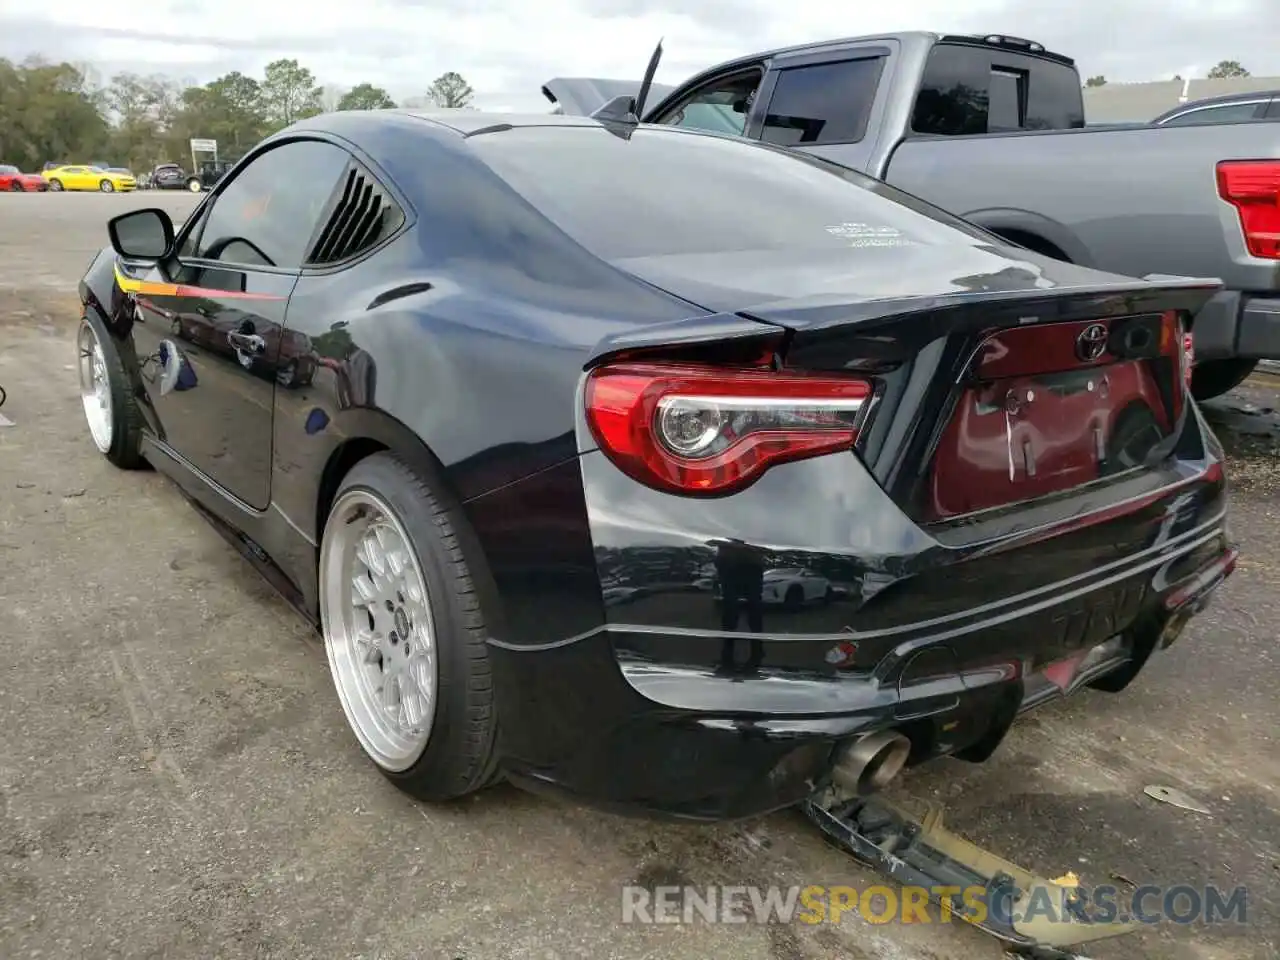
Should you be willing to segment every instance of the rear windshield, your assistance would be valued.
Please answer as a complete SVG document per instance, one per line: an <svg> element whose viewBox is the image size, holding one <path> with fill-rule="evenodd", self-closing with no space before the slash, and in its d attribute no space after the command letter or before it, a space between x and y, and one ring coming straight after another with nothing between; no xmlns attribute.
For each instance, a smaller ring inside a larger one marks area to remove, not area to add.
<svg viewBox="0 0 1280 960"><path fill-rule="evenodd" d="M889 246L994 242L990 235L928 204L869 177L801 153L733 139L644 126L626 140L599 127L529 127L483 135L469 141L479 156L546 217L598 256L611 260L651 256L752 250Z"/></svg>

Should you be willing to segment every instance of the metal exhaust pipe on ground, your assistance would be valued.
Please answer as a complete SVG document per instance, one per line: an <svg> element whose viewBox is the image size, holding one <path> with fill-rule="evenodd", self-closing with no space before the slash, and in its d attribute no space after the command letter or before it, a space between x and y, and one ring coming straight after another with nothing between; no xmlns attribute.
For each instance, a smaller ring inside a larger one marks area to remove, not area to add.
<svg viewBox="0 0 1280 960"><path fill-rule="evenodd" d="M833 780L836 786L856 796L868 796L886 787L903 769L911 752L911 742L903 735L889 729L865 735L851 743L840 752L832 773Z"/></svg>

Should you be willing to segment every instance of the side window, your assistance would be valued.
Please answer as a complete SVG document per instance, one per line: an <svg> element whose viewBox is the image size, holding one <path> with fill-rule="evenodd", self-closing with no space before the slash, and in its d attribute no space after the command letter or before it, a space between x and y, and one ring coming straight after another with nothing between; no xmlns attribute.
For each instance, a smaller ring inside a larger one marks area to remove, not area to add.
<svg viewBox="0 0 1280 960"><path fill-rule="evenodd" d="M1244 122L1257 118L1259 105L1256 101L1247 103L1229 104L1218 106L1191 110L1168 119L1161 125L1170 126L1204 124L1214 124Z"/></svg>
<svg viewBox="0 0 1280 960"><path fill-rule="evenodd" d="M718 80L698 90L673 110L665 114L658 122L698 130L739 136L743 135L749 110L762 76L758 70Z"/></svg>
<svg viewBox="0 0 1280 960"><path fill-rule="evenodd" d="M787 146L804 144L855 143L864 137L883 67L884 57L875 56L858 59L784 69L779 73L764 123L762 138L766 142Z"/></svg>
<svg viewBox="0 0 1280 960"><path fill-rule="evenodd" d="M1269 120L1276 120L1280 119L1280 95L1271 100L1263 117Z"/></svg>
<svg viewBox="0 0 1280 960"><path fill-rule="evenodd" d="M307 245L349 159L347 152L329 143L312 140L286 142L256 157L219 193L184 240L179 253L183 256L248 266L269 266L295 269L301 267Z"/></svg>

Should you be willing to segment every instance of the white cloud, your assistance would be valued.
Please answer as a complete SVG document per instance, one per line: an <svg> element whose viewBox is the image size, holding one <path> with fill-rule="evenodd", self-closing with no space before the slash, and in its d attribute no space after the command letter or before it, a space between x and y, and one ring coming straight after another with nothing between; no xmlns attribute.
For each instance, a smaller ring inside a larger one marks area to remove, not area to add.
<svg viewBox="0 0 1280 960"><path fill-rule="evenodd" d="M694 71L730 57L792 43L910 28L962 32L1000 32L1030 37L1077 59L1084 75L1103 74L1112 80L1141 80L1185 73L1186 66L1236 58L1257 75L1280 75L1280 20L1266 10L1275 0L1115 0L971 0L962 7L939 0L902 0L895 4L836 4L823 0L690 0L541 0L537 4L499 0L365 0L357 4L327 0L310 4L264 0L217 0L215 16L201 15L210 8L196 0L152 0L146 18L130 24L115 7L92 0L68 0L44 6L20 0L0 0L0 55L19 58L33 53L95 64L103 74L129 69L204 81L232 68L256 74L273 58L296 57L326 85L347 86L370 80L402 98L420 94L440 72L456 70L477 89L477 106L544 110L539 84L555 75L639 76L659 36L666 39L659 81L676 84Z"/></svg>

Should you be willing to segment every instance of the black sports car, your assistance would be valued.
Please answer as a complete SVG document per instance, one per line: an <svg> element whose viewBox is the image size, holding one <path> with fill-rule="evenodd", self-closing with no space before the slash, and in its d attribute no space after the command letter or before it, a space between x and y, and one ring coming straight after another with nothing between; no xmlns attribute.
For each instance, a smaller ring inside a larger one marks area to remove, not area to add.
<svg viewBox="0 0 1280 960"><path fill-rule="evenodd" d="M668 127L553 116L351 111L302 121L261 143L177 231L162 210L123 213L82 281L81 370L84 407L95 445L118 467L151 465L169 475L322 632L338 696L358 743L386 776L422 799L456 798L501 776L628 811L711 819L754 814L797 802L830 782L851 793L884 785L903 765L947 753L982 761L1021 711L1082 686L1121 690L1233 569L1221 449L1188 395L1188 321L1216 289L1212 281L1122 279L1021 250L871 178L782 149ZM303 384L254 372L307 369Z"/></svg>

